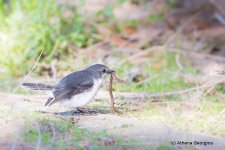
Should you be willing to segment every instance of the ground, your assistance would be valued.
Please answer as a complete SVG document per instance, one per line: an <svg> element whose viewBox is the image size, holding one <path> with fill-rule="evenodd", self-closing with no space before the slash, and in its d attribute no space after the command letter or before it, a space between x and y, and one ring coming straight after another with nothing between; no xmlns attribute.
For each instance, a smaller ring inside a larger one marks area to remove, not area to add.
<svg viewBox="0 0 225 150"><path fill-rule="evenodd" d="M33 132L38 130L39 127L42 134L42 141L39 146L44 149L48 147L51 142L48 142L53 136L51 131L41 129L51 124L55 124L53 120L66 120L60 122L61 126L66 126L72 122L72 125L67 129L71 130L74 126L78 131L83 129L90 133L83 135L88 137L87 139L83 139L79 146L83 146L87 148L91 148L89 136L93 137L92 133L97 132L94 138L102 140L104 144L101 143L99 147L104 148L115 148L122 149L142 147L144 149L154 148L158 149L161 147L173 149L177 148L180 149L186 149L187 147L191 149L222 149L225 145L225 139L220 136L213 136L212 134L196 132L191 129L185 129L185 127L181 129L171 125L170 119L179 118L175 116L171 116L166 119L159 116L161 114L155 113L157 114L142 115L147 108L139 108L139 111L125 110L120 107L120 114L112 113L106 102L108 99L101 100L99 99L95 100L92 104L90 104L88 109L93 110L102 110L97 113L83 114L76 113L72 115L70 110L63 109L59 110L58 106L51 108L44 108L43 105L47 97L46 95L42 96L20 95L11 95L1 94L1 97L7 97L7 99L12 101L1 100L1 139L2 137L1 144L4 147L18 146L18 148L23 147L28 147L35 148L37 141L32 141ZM62 133L59 137L56 136L55 140L56 144L62 138L64 134L68 134L65 140L70 140L71 133L67 131L57 131L57 124L55 134ZM193 122L178 122L183 126L187 126L192 125L196 122L198 118L193 118ZM171 142L179 142L177 141L193 142L193 145L178 144L174 146ZM194 145L194 141L201 142L209 142L208 145ZM166 107L159 106L161 113L165 112ZM45 133L51 133L47 139L43 134ZM189 116L196 117L200 117L193 113ZM158 121L151 121L155 118L160 120ZM49 120L47 124L42 120ZM172 110L173 115L178 115ZM65 144L67 148L71 146L66 144ZM209 144L213 141L213 145ZM165 119L164 121L163 121L159 119ZM7 126L7 130L3 130L6 128Z"/></svg>

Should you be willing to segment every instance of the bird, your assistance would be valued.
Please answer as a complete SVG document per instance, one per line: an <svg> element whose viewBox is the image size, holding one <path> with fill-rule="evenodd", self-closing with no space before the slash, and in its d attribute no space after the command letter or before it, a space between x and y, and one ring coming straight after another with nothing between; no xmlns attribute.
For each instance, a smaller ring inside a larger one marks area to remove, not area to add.
<svg viewBox="0 0 225 150"><path fill-rule="evenodd" d="M23 86L33 90L39 90L50 91L52 96L50 96L45 104L45 106L50 106L57 102L61 103L64 107L73 108L77 108L77 110L81 111L80 108L87 105L87 104L91 102L95 95L96 95L106 76L111 75L111 74L116 71L110 69L106 66L102 64L96 64L82 70L74 72L65 76L55 85L50 85L38 83L24 83L22 84Z"/></svg>

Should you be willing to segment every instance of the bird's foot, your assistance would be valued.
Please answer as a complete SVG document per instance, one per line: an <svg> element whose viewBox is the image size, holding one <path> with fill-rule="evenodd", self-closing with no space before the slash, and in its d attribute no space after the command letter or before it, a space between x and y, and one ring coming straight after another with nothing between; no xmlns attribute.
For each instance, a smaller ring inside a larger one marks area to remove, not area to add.
<svg viewBox="0 0 225 150"><path fill-rule="evenodd" d="M77 111L80 113L84 114L95 115L103 112L100 110L89 109L85 109L77 108Z"/></svg>
<svg viewBox="0 0 225 150"><path fill-rule="evenodd" d="M102 110L94 109L90 109L76 108L76 112L75 110L72 114L73 115L85 114L83 115L87 114L85 115L90 115L105 114L109 112L107 112Z"/></svg>
<svg viewBox="0 0 225 150"><path fill-rule="evenodd" d="M79 113L88 113L88 110L82 109L80 108L76 108Z"/></svg>

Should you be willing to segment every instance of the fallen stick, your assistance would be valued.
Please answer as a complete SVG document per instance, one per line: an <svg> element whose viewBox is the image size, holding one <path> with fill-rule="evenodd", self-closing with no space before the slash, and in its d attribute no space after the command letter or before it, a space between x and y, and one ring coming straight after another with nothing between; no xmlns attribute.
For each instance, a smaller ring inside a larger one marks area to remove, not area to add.
<svg viewBox="0 0 225 150"><path fill-rule="evenodd" d="M114 99L112 91L112 89L113 77L115 77L115 73L112 73L110 77L109 91L111 102L111 107L114 112L118 113L118 112L115 107L114 105L115 103L114 104Z"/></svg>
<svg viewBox="0 0 225 150"><path fill-rule="evenodd" d="M111 107L114 112L119 113L116 109L114 105L115 105L114 99L112 91L113 78L116 82L123 84L126 84L126 82L122 80L117 77L116 78L115 72L113 72L110 77L109 92L110 97L111 101Z"/></svg>

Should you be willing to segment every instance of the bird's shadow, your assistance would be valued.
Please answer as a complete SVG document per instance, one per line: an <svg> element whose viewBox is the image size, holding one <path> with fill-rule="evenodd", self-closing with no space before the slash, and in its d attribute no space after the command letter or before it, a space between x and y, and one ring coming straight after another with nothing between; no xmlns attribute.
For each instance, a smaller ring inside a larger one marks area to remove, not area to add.
<svg viewBox="0 0 225 150"><path fill-rule="evenodd" d="M60 112L51 112L43 111L39 111L39 113L51 114L61 116L79 116L84 115L82 116L92 115L90 116L94 115L103 114L108 114L112 112L109 110L93 109L86 109L81 111L75 110L66 111Z"/></svg>

